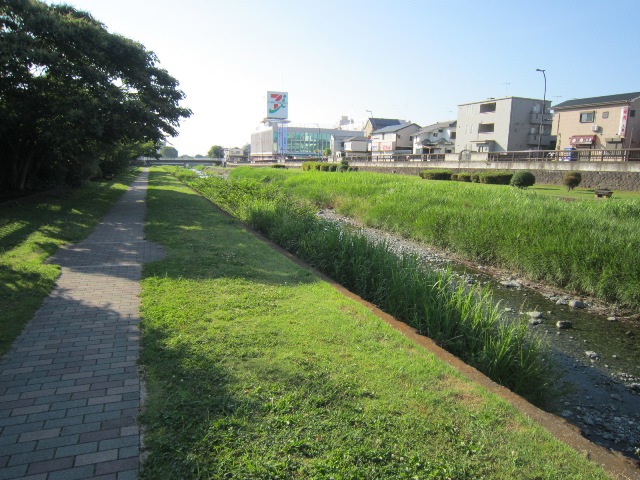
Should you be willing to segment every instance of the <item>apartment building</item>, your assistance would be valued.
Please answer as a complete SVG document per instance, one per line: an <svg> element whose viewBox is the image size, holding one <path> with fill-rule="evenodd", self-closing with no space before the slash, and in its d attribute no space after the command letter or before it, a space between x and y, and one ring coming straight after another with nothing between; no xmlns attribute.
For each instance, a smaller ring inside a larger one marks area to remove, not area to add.
<svg viewBox="0 0 640 480"><path fill-rule="evenodd" d="M580 149L607 149L640 148L640 92L629 93L569 100L554 106L552 132L557 136L557 149L575 148Z"/></svg>
<svg viewBox="0 0 640 480"><path fill-rule="evenodd" d="M550 101L545 101L543 110L543 100L518 97L505 97L503 98L490 98L484 101L466 103L458 106L458 110L455 145L455 151L459 153L464 151L487 152L496 152L524 150L549 149L552 141L551 128Z"/></svg>

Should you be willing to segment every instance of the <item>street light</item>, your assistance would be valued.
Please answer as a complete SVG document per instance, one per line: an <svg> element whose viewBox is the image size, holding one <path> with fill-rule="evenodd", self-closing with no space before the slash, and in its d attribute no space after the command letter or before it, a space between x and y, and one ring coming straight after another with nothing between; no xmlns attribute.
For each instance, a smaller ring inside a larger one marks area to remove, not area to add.
<svg viewBox="0 0 640 480"><path fill-rule="evenodd" d="M544 79L544 92L543 96L542 115L540 125L538 143L538 150L542 149L541 148L541 139L543 128L544 117L545 113L546 101L546 87L547 89L546 81L546 77L545 70L543 69L536 69L537 72L542 72Z"/></svg>

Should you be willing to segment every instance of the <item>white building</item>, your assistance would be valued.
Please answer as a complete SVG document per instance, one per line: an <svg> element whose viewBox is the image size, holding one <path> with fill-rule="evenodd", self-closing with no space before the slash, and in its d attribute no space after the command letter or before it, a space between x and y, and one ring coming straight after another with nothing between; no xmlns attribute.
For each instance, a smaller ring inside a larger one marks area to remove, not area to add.
<svg viewBox="0 0 640 480"><path fill-rule="evenodd" d="M451 120L444 122L439 122L422 128L412 135L413 147L413 153L417 155L430 154L434 154L453 153L455 148L456 130L456 120Z"/></svg>
<svg viewBox="0 0 640 480"><path fill-rule="evenodd" d="M379 161L392 160L392 156L403 154L411 154L413 146L411 137L420 129L420 126L414 123L406 123L398 125L393 125L379 129L373 132L371 138L372 161Z"/></svg>
<svg viewBox="0 0 640 480"><path fill-rule="evenodd" d="M543 100L517 97L491 98L484 101L462 104L458 106L458 112L456 132L455 151L459 153L464 151L491 152L530 150L549 148L551 141L551 128L550 101L546 102L544 120L542 116Z"/></svg>

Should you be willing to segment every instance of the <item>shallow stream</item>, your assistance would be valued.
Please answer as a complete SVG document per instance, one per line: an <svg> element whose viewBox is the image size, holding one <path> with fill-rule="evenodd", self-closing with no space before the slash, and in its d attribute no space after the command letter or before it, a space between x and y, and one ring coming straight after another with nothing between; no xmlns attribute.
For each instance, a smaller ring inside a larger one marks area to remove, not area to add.
<svg viewBox="0 0 640 480"><path fill-rule="evenodd" d="M594 442L620 452L636 460L640 459L640 326L638 321L616 316L613 309L603 314L603 308L596 309L584 300L585 308L574 308L568 304L573 300L581 300L566 293L539 288L522 280L479 265L472 266L453 260L449 255L380 230L366 228L362 231L373 240L386 242L396 253L417 255L430 269L448 269L467 284L479 284L490 289L494 297L505 310L506 315L515 318L529 317L535 323L530 326L548 339L557 367L557 396L547 410L564 418L578 427L585 436ZM353 220L339 216L330 211L323 211L319 214L324 218L360 228ZM560 321L572 323L570 328L560 329L555 325Z"/></svg>

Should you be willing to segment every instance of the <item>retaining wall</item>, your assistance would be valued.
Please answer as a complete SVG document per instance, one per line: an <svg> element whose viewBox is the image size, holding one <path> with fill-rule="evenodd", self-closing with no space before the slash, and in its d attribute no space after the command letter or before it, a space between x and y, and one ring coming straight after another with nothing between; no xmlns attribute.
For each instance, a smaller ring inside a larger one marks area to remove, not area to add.
<svg viewBox="0 0 640 480"><path fill-rule="evenodd" d="M581 173L582 179L580 187L587 188L610 188L615 190L634 191L640 191L640 163L632 162L419 162L391 162L387 163L379 162L351 162L350 165L356 166L362 171L370 171L382 173L393 173L409 175L417 175L425 169L446 169L455 172L472 172L486 170L527 170L532 172L536 178L536 183L543 184L561 185L567 171L577 171Z"/></svg>

